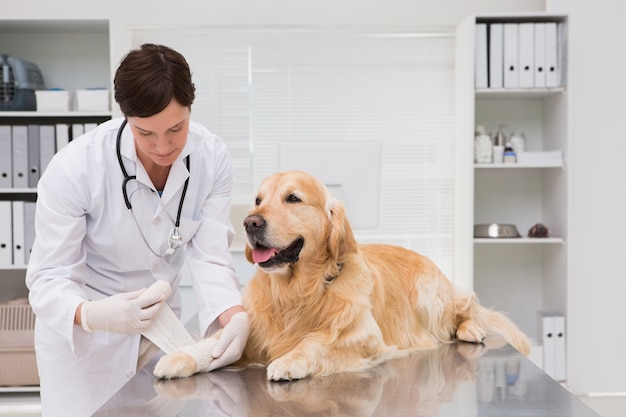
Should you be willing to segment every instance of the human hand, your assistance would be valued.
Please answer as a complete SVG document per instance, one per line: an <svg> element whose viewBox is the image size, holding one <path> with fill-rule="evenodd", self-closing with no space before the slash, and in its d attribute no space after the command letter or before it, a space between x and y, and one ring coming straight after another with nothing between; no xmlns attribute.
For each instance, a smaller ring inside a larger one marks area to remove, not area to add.
<svg viewBox="0 0 626 417"><path fill-rule="evenodd" d="M232 316L228 324L223 328L216 344L211 351L211 356L214 358L209 365L208 370L209 371L226 366L240 359L250 333L250 328L247 313L243 312L239 312Z"/></svg>
<svg viewBox="0 0 626 417"><path fill-rule="evenodd" d="M123 334L133 334L138 333L150 326L152 320L157 314L167 297L163 293L142 289L118 294L99 300L84 302L81 307L81 322L84 329L90 332L97 330Z"/></svg>

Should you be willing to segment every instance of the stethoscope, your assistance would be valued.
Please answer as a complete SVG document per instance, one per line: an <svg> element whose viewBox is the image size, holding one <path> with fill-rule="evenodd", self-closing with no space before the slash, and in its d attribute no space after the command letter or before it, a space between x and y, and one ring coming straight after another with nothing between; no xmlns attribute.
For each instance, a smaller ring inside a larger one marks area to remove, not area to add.
<svg viewBox="0 0 626 417"><path fill-rule="evenodd" d="M124 119L118 130L116 140L116 152L119 164L124 177L122 185L123 198L126 206L130 211L139 229L141 235L145 243L153 254L160 257L160 255L152 249L144 235L135 217L127 190L127 185L129 181L136 180L136 175L130 176L127 172L123 163L121 152L121 139L123 131L128 121ZM179 228L182 209L189 181L189 176L185 181L178 209L177 216L175 221L171 217L158 196L157 200L174 224L174 228L170 232L168 238L169 247L164 254L169 255L173 254L177 248L181 246L183 240ZM186 168L190 171L190 159L188 155L185 159ZM147 187L156 196L157 193L154 189Z"/></svg>

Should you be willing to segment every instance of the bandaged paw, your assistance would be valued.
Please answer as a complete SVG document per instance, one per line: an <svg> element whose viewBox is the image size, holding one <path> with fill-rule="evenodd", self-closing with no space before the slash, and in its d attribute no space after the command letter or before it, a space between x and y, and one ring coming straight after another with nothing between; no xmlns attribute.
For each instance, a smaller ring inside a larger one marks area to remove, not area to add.
<svg viewBox="0 0 626 417"><path fill-rule="evenodd" d="M177 352L165 355L157 363L154 370L154 375L158 378L167 379L188 377L196 373L208 371L213 357L211 353L217 343L217 339L213 338L205 338L193 344L188 345L184 347Z"/></svg>

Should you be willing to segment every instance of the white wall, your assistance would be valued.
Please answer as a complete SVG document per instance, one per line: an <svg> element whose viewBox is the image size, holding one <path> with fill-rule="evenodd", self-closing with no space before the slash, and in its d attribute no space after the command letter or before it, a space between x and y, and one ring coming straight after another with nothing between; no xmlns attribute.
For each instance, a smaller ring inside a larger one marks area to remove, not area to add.
<svg viewBox="0 0 626 417"><path fill-rule="evenodd" d="M626 285L626 257L622 253L626 247L625 192L626 165L623 161L626 154L625 130L622 124L626 84L623 73L626 66L626 54L621 53L626 36L626 28L622 21L626 6L621 0L550 0L546 2L539 0L315 0L180 0L173 2L146 0L112 0L94 8L94 2L81 0L23 0L3 8L3 18L107 18L111 20L111 65L115 68L121 56L130 45L129 26L161 24L218 25L297 25L411 27L416 26L455 26L471 13L498 13L548 10L570 14L570 58L568 91L570 104L569 206L570 226L568 243L570 284L568 289L569 305L569 372L571 387L576 392L626 391L626 359L623 354L626 338L621 311Z"/></svg>
<svg viewBox="0 0 626 417"><path fill-rule="evenodd" d="M623 352L626 345L626 328L623 323L624 295L626 291L626 186L623 181L626 177L626 132L623 124L626 92L626 80L624 74L626 59L623 44L626 40L626 27L623 22L626 5L622 0L560 0L547 2L549 11L569 13L569 41L570 47L568 92L570 96L569 155L569 238L567 244L569 248L569 340L568 347L570 384L576 393L599 392L626 392L626 358Z"/></svg>
<svg viewBox="0 0 626 417"><path fill-rule="evenodd" d="M428 26L455 25L471 13L545 10L545 0L440 0L436 1L416 0L260 0L178 0L174 2L159 0L112 0L100 3L99 8L94 1L74 0L25 0L12 2L3 8L3 17L84 18L105 18L140 23L248 25L347 25L407 26L422 25Z"/></svg>

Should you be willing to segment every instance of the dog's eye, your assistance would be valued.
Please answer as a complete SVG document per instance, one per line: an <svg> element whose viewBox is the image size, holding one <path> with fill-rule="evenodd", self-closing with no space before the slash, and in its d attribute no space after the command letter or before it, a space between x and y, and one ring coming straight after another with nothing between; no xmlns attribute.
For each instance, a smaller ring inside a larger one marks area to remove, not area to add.
<svg viewBox="0 0 626 417"><path fill-rule="evenodd" d="M261 198L257 197L255 200L255 204L256 206L260 205L261 201Z"/></svg>
<svg viewBox="0 0 626 417"><path fill-rule="evenodd" d="M298 196L294 194L291 194L287 196L286 201L289 203L299 203L303 201L298 197Z"/></svg>

